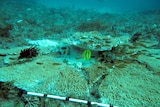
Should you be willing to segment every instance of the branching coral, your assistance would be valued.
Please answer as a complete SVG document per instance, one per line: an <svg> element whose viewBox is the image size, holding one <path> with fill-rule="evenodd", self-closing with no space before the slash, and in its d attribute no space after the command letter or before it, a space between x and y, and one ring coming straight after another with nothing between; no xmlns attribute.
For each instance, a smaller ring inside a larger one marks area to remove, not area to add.
<svg viewBox="0 0 160 107"><path fill-rule="evenodd" d="M18 97L19 93L19 89L14 86L13 83L15 82L12 81L10 82L0 83L0 97L4 98L5 99L12 99Z"/></svg>
<svg viewBox="0 0 160 107"><path fill-rule="evenodd" d="M25 107L39 107L40 103L40 99L37 97L30 96L24 95L22 97L25 104Z"/></svg>

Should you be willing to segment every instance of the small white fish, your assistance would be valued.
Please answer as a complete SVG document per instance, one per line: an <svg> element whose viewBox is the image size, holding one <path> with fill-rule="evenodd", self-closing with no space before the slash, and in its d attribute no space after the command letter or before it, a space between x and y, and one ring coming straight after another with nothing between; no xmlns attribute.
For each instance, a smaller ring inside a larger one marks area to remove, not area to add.
<svg viewBox="0 0 160 107"><path fill-rule="evenodd" d="M23 22L23 20L18 20L17 23L19 23Z"/></svg>

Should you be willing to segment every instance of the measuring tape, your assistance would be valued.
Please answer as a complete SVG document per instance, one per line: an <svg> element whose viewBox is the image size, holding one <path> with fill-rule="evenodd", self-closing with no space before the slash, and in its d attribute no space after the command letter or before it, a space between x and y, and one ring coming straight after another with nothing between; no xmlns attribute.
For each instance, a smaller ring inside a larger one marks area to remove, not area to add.
<svg viewBox="0 0 160 107"><path fill-rule="evenodd" d="M84 104L88 105L90 107L92 105L96 105L100 107L116 107L118 106L114 106L109 104L104 104L96 102L93 102L85 100L77 99L69 97L64 97L52 95L48 95L39 93L31 92L27 92L27 95L31 96L44 97L53 99L66 101L73 102L77 103Z"/></svg>

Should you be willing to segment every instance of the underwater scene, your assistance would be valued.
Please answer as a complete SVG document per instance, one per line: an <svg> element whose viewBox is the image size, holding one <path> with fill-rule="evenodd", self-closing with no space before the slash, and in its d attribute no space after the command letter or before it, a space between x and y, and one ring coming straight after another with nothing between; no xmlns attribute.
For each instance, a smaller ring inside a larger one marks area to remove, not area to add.
<svg viewBox="0 0 160 107"><path fill-rule="evenodd" d="M160 4L160 0L0 0L0 107L160 107Z"/></svg>

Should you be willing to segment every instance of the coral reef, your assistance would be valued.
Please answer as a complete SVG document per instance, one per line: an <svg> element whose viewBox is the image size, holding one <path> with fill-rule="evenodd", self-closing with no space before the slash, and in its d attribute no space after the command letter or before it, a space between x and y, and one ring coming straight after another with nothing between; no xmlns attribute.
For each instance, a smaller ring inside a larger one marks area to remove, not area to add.
<svg viewBox="0 0 160 107"><path fill-rule="evenodd" d="M120 45L122 45L128 42L130 37L129 36L125 36L113 37L109 35L103 35L100 33L96 31L92 31L94 32L83 32L85 33L80 32L76 32L71 36L67 38L64 38L63 41L64 42L68 44L73 45L79 47L83 49L89 49L95 51L101 51L110 50L113 48L111 47L116 47Z"/></svg>
<svg viewBox="0 0 160 107"><path fill-rule="evenodd" d="M119 106L130 106L137 107L141 106L160 107L160 100L159 96L160 90L159 84L160 66L160 32L159 16L160 18L159 10L155 11L156 10L145 11L140 13L136 12L124 14L100 13L95 10L89 10L87 9L83 10L72 8L47 8L41 5L37 5L29 3L25 4L25 2L15 2L18 0L1 0L0 2L1 6L0 13L6 13L0 16L0 49L0 61L0 81L8 81L15 80L15 85L28 91L71 97L93 101L113 104ZM44 107L43 98L37 98L26 96L29 98L19 98L22 95L14 88L12 83L6 83L4 87L0 82L1 87L0 100L0 105L4 105L14 103L20 101L22 106L12 105L6 107L40 106ZM74 107L82 107L84 106L73 103L68 103L61 101L57 101L49 99L45 103L45 107L59 107L63 106ZM89 50L93 53L90 56L90 52L85 52L85 58L90 60L83 60L82 53L86 50ZM39 47L27 47L28 45L35 45ZM41 49L41 54L39 57L39 48ZM21 63L26 60L29 62ZM13 100L15 96L18 99ZM35 56L36 58L32 60Z"/></svg>

